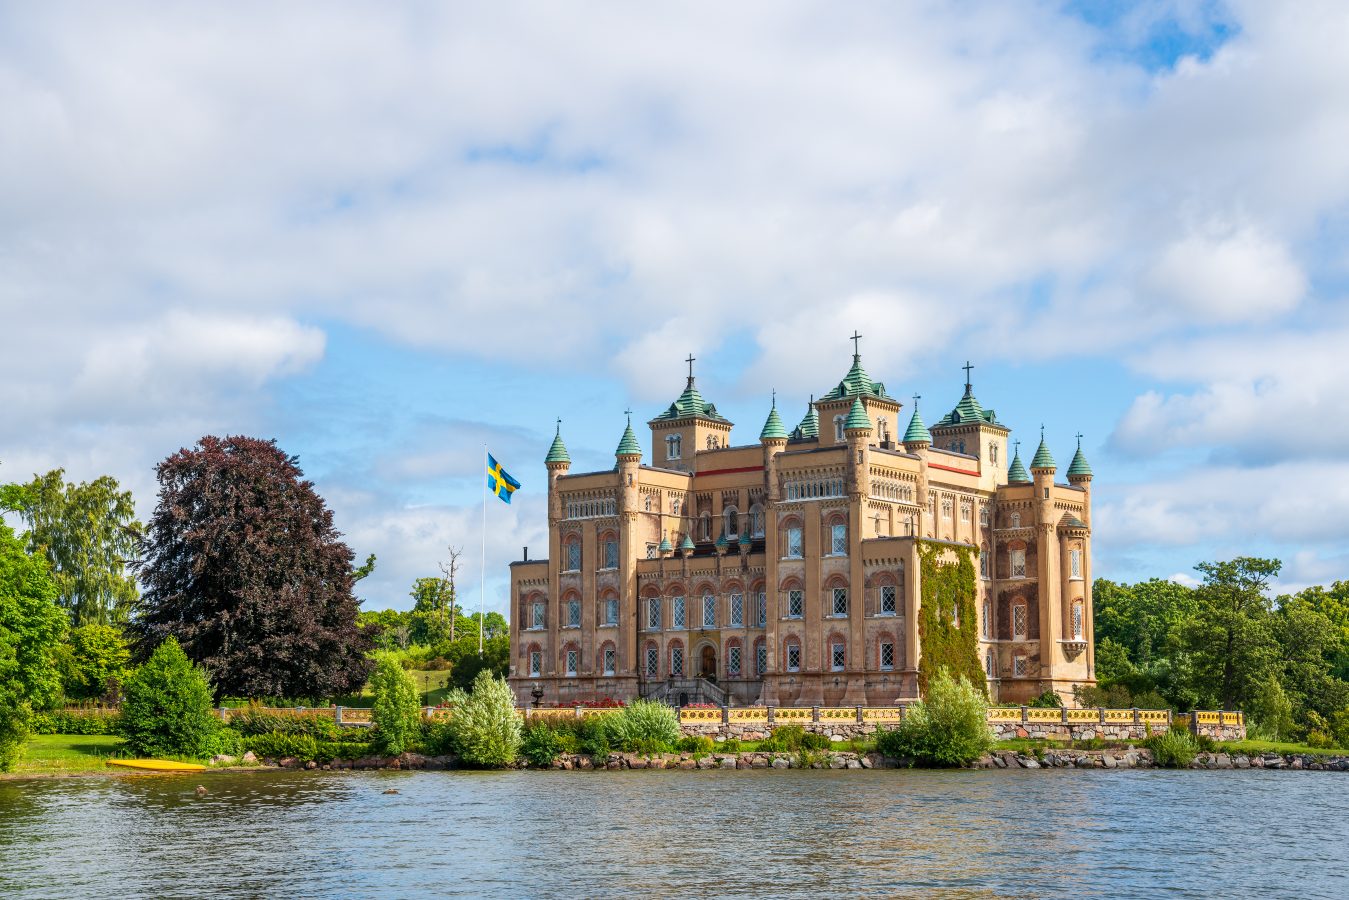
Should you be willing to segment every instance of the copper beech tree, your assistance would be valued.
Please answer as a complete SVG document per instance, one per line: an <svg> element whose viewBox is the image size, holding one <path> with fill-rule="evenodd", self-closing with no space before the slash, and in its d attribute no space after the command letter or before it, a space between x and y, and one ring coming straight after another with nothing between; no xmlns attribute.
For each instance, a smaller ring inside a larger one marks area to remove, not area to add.
<svg viewBox="0 0 1349 900"><path fill-rule="evenodd" d="M372 634L357 626L358 601L353 595L353 554L333 525L333 515L292 457L280 450L275 442L240 436L205 436L191 449L183 449L158 464L159 499L145 538L139 572L143 588L134 625L145 653L169 635L177 639L190 659L202 665L210 675L216 697L325 698L360 690L369 675Z"/></svg>

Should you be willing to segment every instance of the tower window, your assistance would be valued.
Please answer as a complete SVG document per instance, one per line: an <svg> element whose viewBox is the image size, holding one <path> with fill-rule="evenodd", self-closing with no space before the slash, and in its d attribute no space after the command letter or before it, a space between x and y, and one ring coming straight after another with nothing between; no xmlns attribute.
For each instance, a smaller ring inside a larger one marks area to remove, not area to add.
<svg viewBox="0 0 1349 900"><path fill-rule="evenodd" d="M681 436L677 434L667 436L665 440L667 448L667 459L676 460L681 458Z"/></svg>
<svg viewBox="0 0 1349 900"><path fill-rule="evenodd" d="M1013 578L1022 578L1026 577L1025 549L1010 550L1011 570L1011 574Z"/></svg>
<svg viewBox="0 0 1349 900"><path fill-rule="evenodd" d="M834 418L834 421L836 442L843 442L845 439L845 431L844 426L845 420L845 416L839 415Z"/></svg>

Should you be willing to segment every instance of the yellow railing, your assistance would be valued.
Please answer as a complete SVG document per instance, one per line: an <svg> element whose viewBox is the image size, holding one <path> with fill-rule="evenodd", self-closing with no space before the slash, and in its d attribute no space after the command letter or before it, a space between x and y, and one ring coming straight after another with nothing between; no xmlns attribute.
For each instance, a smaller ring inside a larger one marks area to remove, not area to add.
<svg viewBox="0 0 1349 900"><path fill-rule="evenodd" d="M1132 723L1134 718L1132 710L1106 709L1103 714L1104 721L1107 723Z"/></svg>
<svg viewBox="0 0 1349 900"><path fill-rule="evenodd" d="M685 708L680 710L679 717L681 724L699 724L720 723L722 719L722 712L720 708L709 709L695 708Z"/></svg>
<svg viewBox="0 0 1349 900"><path fill-rule="evenodd" d="M1028 708L1025 713L1025 721L1030 722L1062 722L1062 710L1058 708Z"/></svg>
<svg viewBox="0 0 1349 900"><path fill-rule="evenodd" d="M730 708L727 712L728 722L733 723L766 723L768 719L768 709L764 707L745 707L743 708Z"/></svg>
<svg viewBox="0 0 1349 900"><path fill-rule="evenodd" d="M1165 710L1139 710L1139 720L1144 723L1153 724L1166 724L1169 719L1169 713Z"/></svg>
<svg viewBox="0 0 1349 900"><path fill-rule="evenodd" d="M988 722L1021 722L1021 710L1018 708L990 708L988 711Z"/></svg>
<svg viewBox="0 0 1349 900"><path fill-rule="evenodd" d="M857 707L849 707L831 708L823 707L819 709L819 721L857 721Z"/></svg>
<svg viewBox="0 0 1349 900"><path fill-rule="evenodd" d="M1194 715L1198 724L1206 724L1215 725L1220 724L1221 718L1219 712L1195 712Z"/></svg>
<svg viewBox="0 0 1349 900"><path fill-rule="evenodd" d="M881 708L863 708L863 720L867 722L874 722L897 721L901 720L903 716L903 709L900 707L885 707Z"/></svg>
<svg viewBox="0 0 1349 900"><path fill-rule="evenodd" d="M1065 716L1068 723L1086 723L1099 722L1100 717L1100 713L1098 709L1091 708L1089 709L1069 709L1065 710Z"/></svg>
<svg viewBox="0 0 1349 900"><path fill-rule="evenodd" d="M813 710L810 708L779 708L774 711L774 719L776 723L798 723L813 721Z"/></svg>

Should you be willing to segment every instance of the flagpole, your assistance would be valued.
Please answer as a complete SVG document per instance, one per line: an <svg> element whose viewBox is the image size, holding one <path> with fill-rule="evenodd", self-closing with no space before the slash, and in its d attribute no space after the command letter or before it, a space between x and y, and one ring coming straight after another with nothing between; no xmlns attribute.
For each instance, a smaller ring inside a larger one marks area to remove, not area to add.
<svg viewBox="0 0 1349 900"><path fill-rule="evenodd" d="M482 551L480 575L480 605L479 628L479 657L483 657L483 621L485 617L485 560L487 491L486 486L486 478L485 473L482 479ZM487 446L484 442L484 473L488 466L488 451Z"/></svg>

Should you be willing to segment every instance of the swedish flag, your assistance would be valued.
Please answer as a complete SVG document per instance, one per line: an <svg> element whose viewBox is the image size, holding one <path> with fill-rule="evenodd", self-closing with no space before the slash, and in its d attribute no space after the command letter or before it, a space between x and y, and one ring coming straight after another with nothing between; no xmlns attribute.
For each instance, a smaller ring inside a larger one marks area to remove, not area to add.
<svg viewBox="0 0 1349 900"><path fill-rule="evenodd" d="M521 487L520 483L507 473L495 459L489 453L487 457L487 486L489 490L506 503L510 503L513 492Z"/></svg>

